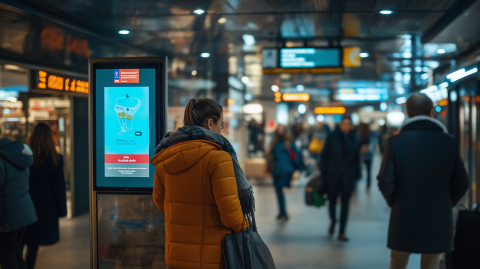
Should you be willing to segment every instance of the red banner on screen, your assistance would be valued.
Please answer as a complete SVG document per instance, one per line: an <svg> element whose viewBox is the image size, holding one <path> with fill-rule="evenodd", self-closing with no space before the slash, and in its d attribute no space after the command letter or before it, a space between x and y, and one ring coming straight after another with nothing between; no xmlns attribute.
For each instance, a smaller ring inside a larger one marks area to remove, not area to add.
<svg viewBox="0 0 480 269"><path fill-rule="evenodd" d="M105 154L105 163L149 163L150 159L148 154Z"/></svg>
<svg viewBox="0 0 480 269"><path fill-rule="evenodd" d="M118 77L116 73L115 76L114 83L139 83L139 69L118 69L119 72Z"/></svg>

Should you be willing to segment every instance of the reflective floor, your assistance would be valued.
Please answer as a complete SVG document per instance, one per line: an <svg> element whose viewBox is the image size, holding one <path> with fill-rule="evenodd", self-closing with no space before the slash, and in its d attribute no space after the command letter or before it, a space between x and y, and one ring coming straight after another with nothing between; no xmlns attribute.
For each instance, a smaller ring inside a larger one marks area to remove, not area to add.
<svg viewBox="0 0 480 269"><path fill-rule="evenodd" d="M267 243L274 257L278 269L320 268L325 269L388 269L390 251L386 248L389 209L374 182L370 193L366 193L364 180L359 183L356 194L352 198L351 212L346 234L351 238L349 242L343 243L327 236L329 221L326 207L319 209L304 206L304 186L307 180L301 179L295 182L295 186L286 191L287 209L291 220L283 224L276 223L277 207L275 193L268 180L258 181L253 181L256 200L256 214L260 234ZM89 269L89 241L88 214L69 220L61 220L61 242L56 245L40 248L36 269L66 268L73 269ZM419 255L412 255L408 269L419 269L420 259ZM374 165L374 176L378 170L380 160L377 155Z"/></svg>

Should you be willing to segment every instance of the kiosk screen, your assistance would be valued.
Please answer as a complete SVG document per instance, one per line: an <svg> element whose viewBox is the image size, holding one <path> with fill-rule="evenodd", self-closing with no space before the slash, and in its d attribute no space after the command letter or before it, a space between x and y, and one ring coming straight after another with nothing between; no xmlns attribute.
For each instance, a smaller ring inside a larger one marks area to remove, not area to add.
<svg viewBox="0 0 480 269"><path fill-rule="evenodd" d="M95 171L96 177L96 187L114 187L151 188L153 184L153 175L154 169L150 163L150 159L154 156L155 142L155 108L157 77L157 72L155 68L110 68L106 69L94 68L95 76L95 127L96 167Z"/></svg>

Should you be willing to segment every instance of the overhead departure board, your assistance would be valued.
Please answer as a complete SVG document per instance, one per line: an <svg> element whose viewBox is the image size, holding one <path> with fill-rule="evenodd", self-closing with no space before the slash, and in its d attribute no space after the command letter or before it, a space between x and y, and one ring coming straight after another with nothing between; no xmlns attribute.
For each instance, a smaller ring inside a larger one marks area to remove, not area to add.
<svg viewBox="0 0 480 269"><path fill-rule="evenodd" d="M304 68L327 67L341 67L341 52L340 48L281 48L280 51L280 68Z"/></svg>

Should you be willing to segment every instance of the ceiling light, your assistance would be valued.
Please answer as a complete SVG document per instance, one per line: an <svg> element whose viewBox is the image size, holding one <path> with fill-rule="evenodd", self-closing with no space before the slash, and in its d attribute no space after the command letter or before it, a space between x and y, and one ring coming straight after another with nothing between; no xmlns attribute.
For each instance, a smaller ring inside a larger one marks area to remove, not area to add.
<svg viewBox="0 0 480 269"><path fill-rule="evenodd" d="M320 114L318 115L317 116L317 121L319 122L323 122L324 120L324 116Z"/></svg>
<svg viewBox="0 0 480 269"><path fill-rule="evenodd" d="M388 107L387 103L383 102L380 104L380 110L382 111L386 111Z"/></svg>
<svg viewBox="0 0 480 269"><path fill-rule="evenodd" d="M198 10L194 10L193 12L199 15L203 14L204 12L205 14L205 11L201 9L196 9Z"/></svg>
<svg viewBox="0 0 480 269"><path fill-rule="evenodd" d="M120 34L125 35L130 33L130 31L128 30L121 30L117 32Z"/></svg>
<svg viewBox="0 0 480 269"><path fill-rule="evenodd" d="M437 52L438 54L442 54L446 53L445 49L438 49Z"/></svg>
<svg viewBox="0 0 480 269"><path fill-rule="evenodd" d="M396 99L396 103L398 104L402 104L406 102L407 100L407 98L405 97L400 97Z"/></svg>
<svg viewBox="0 0 480 269"><path fill-rule="evenodd" d="M249 82L249 77L245 76L243 76L241 80L242 80L242 82L246 84L247 83Z"/></svg>
<svg viewBox="0 0 480 269"><path fill-rule="evenodd" d="M276 85L272 85L271 88L272 91L275 92L279 91L279 87Z"/></svg>
<svg viewBox="0 0 480 269"><path fill-rule="evenodd" d="M382 10L381 9L380 14L387 15L391 14L394 12L390 10Z"/></svg>
<svg viewBox="0 0 480 269"><path fill-rule="evenodd" d="M303 91L304 90L304 86L302 85L297 85L296 88L298 91Z"/></svg>
<svg viewBox="0 0 480 269"><path fill-rule="evenodd" d="M252 93L246 93L244 97L245 100L250 101L254 98L253 97Z"/></svg>
<svg viewBox="0 0 480 269"><path fill-rule="evenodd" d="M253 35L246 34L245 33L242 37L244 41L244 44L247 46L251 46L255 45L255 39Z"/></svg>
<svg viewBox="0 0 480 269"><path fill-rule="evenodd" d="M247 104L243 106L243 113L248 114L259 114L263 112L263 106L260 104Z"/></svg>
<svg viewBox="0 0 480 269"><path fill-rule="evenodd" d="M362 58L365 58L369 56L369 54L365 52L363 52L358 55Z"/></svg>
<svg viewBox="0 0 480 269"><path fill-rule="evenodd" d="M428 73L425 73L421 75L421 77L423 80L427 80L430 76Z"/></svg>
<svg viewBox="0 0 480 269"><path fill-rule="evenodd" d="M190 73L194 76L198 73L196 72L198 71L194 70Z"/></svg>
<svg viewBox="0 0 480 269"><path fill-rule="evenodd" d="M201 55L199 55L203 58L207 58L211 56L210 55L209 53L201 53Z"/></svg>
<svg viewBox="0 0 480 269"><path fill-rule="evenodd" d="M297 109L300 114L304 114L306 112L307 108L305 104L299 104Z"/></svg>
<svg viewBox="0 0 480 269"><path fill-rule="evenodd" d="M218 23L220 24L224 24L226 22L226 18L225 17L221 17L223 18L218 19Z"/></svg>

